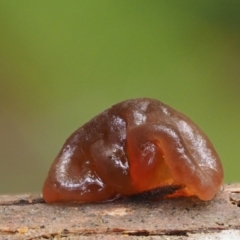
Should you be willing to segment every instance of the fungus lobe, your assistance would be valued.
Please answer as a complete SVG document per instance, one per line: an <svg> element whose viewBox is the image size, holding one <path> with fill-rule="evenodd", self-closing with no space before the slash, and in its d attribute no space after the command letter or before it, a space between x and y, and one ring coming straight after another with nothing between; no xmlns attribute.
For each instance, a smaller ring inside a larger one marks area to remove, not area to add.
<svg viewBox="0 0 240 240"><path fill-rule="evenodd" d="M188 117L157 100L146 98L139 98L121 102L102 112L74 132L66 141L53 163L43 187L43 198L48 203L73 201L88 202L109 201L120 197L129 196L145 192L170 188L174 191L166 197L182 196L196 196L203 200L211 200L218 191L223 181L223 169L217 153L210 141L197 125L191 121Z"/></svg>

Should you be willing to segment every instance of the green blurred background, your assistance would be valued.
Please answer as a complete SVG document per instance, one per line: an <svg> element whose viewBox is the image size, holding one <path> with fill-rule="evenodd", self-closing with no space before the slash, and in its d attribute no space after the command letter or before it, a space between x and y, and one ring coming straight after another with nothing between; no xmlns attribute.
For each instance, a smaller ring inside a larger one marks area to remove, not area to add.
<svg viewBox="0 0 240 240"><path fill-rule="evenodd" d="M225 171L225 182L240 181L240 128L239 124L240 116L240 1L201 0L197 1L185 0L127 0L79 0L65 1L61 0L19 1L0 0L0 193L35 192L40 191L50 165L67 137L75 130L89 119L116 102L135 97L150 97L158 99L184 113L195 121L211 139L222 160Z"/></svg>

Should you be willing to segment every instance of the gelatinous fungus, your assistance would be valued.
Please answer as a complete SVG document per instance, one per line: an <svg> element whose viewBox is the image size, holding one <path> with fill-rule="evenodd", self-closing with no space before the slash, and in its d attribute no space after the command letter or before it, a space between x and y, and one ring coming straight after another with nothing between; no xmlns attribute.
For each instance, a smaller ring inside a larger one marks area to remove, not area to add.
<svg viewBox="0 0 240 240"><path fill-rule="evenodd" d="M157 100L145 98L140 98L121 102L99 114L73 133L66 141L53 163L43 187L43 198L48 203L73 201L86 202L109 201L120 197L133 195L169 186L176 190L171 196L196 196L203 200L209 200L213 198L221 186L223 178L223 169L217 153L206 135L188 117Z"/></svg>

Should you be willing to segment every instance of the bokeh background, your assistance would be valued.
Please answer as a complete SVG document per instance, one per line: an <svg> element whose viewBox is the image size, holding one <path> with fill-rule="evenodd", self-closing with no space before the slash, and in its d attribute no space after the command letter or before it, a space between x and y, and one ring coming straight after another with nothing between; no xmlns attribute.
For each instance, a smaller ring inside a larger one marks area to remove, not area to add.
<svg viewBox="0 0 240 240"><path fill-rule="evenodd" d="M240 181L240 49L240 1L201 0L197 1L185 0L178 1L170 0L123 0L119 1L109 0L77 0L65 1L61 0L21 1L0 0L0 193L39 192L51 163L67 137L75 130L91 118L113 104L126 99L138 97L150 97L158 99L184 113L199 125L212 141L222 160L225 171L225 182L233 182Z"/></svg>

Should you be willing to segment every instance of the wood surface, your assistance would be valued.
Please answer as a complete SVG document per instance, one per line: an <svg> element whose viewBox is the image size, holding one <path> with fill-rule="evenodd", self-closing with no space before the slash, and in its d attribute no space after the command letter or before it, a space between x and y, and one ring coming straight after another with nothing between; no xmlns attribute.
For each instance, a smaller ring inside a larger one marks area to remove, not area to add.
<svg viewBox="0 0 240 240"><path fill-rule="evenodd" d="M175 239L240 239L240 184L234 184L224 185L222 189L213 200L206 202L200 200L196 198L179 198L173 199L151 200L144 197L132 198L127 198L111 202L86 204L45 204L40 194L4 195L0 195L0 239L78 239Z"/></svg>

